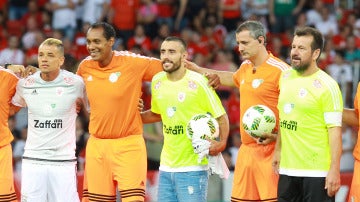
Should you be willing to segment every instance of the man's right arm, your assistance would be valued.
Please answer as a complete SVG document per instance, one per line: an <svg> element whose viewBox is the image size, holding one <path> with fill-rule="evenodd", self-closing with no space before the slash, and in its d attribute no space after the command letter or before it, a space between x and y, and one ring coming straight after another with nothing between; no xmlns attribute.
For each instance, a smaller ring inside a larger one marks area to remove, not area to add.
<svg viewBox="0 0 360 202"><path fill-rule="evenodd" d="M147 110L145 111L140 113L141 115L142 121L144 124L157 122L161 121L161 117L160 114L153 113L151 110Z"/></svg>
<svg viewBox="0 0 360 202"><path fill-rule="evenodd" d="M233 79L234 72L226 71L220 71L212 69L205 68L201 67L194 63L189 61L186 61L186 68L187 68L193 71L197 72L201 74L215 74L219 76L221 85L223 85L231 87L236 87L234 82Z"/></svg>

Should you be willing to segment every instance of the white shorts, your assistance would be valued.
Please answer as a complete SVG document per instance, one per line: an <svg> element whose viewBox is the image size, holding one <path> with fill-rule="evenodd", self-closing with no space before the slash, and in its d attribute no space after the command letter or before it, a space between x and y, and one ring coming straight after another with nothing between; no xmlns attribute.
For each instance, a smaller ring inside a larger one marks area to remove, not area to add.
<svg viewBox="0 0 360 202"><path fill-rule="evenodd" d="M76 162L44 162L25 159L22 160L21 191L21 202L79 202L79 196L77 190L76 166Z"/></svg>

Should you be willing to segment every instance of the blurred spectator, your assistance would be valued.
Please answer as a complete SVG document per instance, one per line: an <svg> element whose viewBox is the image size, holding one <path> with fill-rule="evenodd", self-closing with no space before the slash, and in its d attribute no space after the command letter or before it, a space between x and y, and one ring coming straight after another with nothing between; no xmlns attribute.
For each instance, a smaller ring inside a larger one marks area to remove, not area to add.
<svg viewBox="0 0 360 202"><path fill-rule="evenodd" d="M174 25L174 20L173 18L176 10L175 3L176 0L157 0L158 12L157 22L160 27L163 23L166 23L169 27L172 32Z"/></svg>
<svg viewBox="0 0 360 202"><path fill-rule="evenodd" d="M136 26L134 32L134 36L130 37L128 41L127 46L128 49L132 49L134 45L138 45L141 47L142 53L143 54L149 56L151 51L152 45L151 39L146 34L143 25L139 24L137 25Z"/></svg>
<svg viewBox="0 0 360 202"><path fill-rule="evenodd" d="M137 23L141 24L145 27L144 28L146 35L150 37L150 38L154 38L156 35L158 27L158 25L156 21L158 14L159 13L157 3L152 0L141 0L141 4L137 12Z"/></svg>
<svg viewBox="0 0 360 202"><path fill-rule="evenodd" d="M163 142L162 123L160 122L154 122L156 123L148 124L144 124L144 130L143 134L145 141L147 153L147 162L148 170L158 170L160 165L160 157L163 144Z"/></svg>
<svg viewBox="0 0 360 202"><path fill-rule="evenodd" d="M157 35L155 37L152 41L152 49L159 52L161 44L166 37L170 36L171 32L171 30L169 24L165 23L159 25L158 32L157 30Z"/></svg>
<svg viewBox="0 0 360 202"><path fill-rule="evenodd" d="M338 83L342 93L343 99L344 107L352 107L352 102L353 104L352 97L352 88L353 74L351 65L345 62L344 57L345 56L344 51L340 50L337 50L336 53L334 63L330 64L327 68L327 71L331 77L335 79Z"/></svg>
<svg viewBox="0 0 360 202"><path fill-rule="evenodd" d="M344 50L346 46L346 40L351 34L352 36L352 27L347 24L340 26L340 32L332 37L332 40L334 45L334 49L337 50Z"/></svg>
<svg viewBox="0 0 360 202"><path fill-rule="evenodd" d="M36 33L41 30L38 27L38 22L35 16L30 16L32 17L27 18L25 31L21 39L23 47L25 50L25 51L35 46L36 42Z"/></svg>
<svg viewBox="0 0 360 202"><path fill-rule="evenodd" d="M87 31L90 26L90 23L86 22L85 21L82 25L82 26L81 30L76 33L74 43L76 44L74 44L76 48L75 54L77 54L73 56L75 56L77 60L81 60L88 56L88 53L86 45L87 45L86 36Z"/></svg>
<svg viewBox="0 0 360 202"><path fill-rule="evenodd" d="M83 2L83 8L82 19L82 23L86 23L93 24L93 23L106 20L107 13L110 1L111 0L82 0Z"/></svg>
<svg viewBox="0 0 360 202"><path fill-rule="evenodd" d="M313 0L315 1L311 1L311 8L308 10L306 12L307 25L314 27L316 23L322 20L321 11L322 7L324 6L323 1L324 0Z"/></svg>
<svg viewBox="0 0 360 202"><path fill-rule="evenodd" d="M42 18L43 26L41 28L43 33L44 33L47 38L51 37L53 33L52 34L53 30L52 24L51 13L48 11L42 11Z"/></svg>
<svg viewBox="0 0 360 202"><path fill-rule="evenodd" d="M351 35L347 37L346 42L345 55L345 59L349 62L359 61L360 59L360 47L356 47L356 37L353 35Z"/></svg>
<svg viewBox="0 0 360 202"><path fill-rule="evenodd" d="M38 53L38 48L41 43L46 39L46 37L41 31L37 30L34 35L34 41L32 46L26 50L25 55L25 65L28 66L26 65L38 66L38 57L37 59Z"/></svg>
<svg viewBox="0 0 360 202"><path fill-rule="evenodd" d="M334 49L332 40L325 40L324 49L320 56L318 60L318 64L321 69L326 71L327 66L333 63L334 62L335 54L336 54Z"/></svg>
<svg viewBox="0 0 360 202"><path fill-rule="evenodd" d="M205 4L206 0L195 0L197 1L191 0L178 0L178 7L177 14L175 20L174 29L176 32L180 32L186 27L188 27L194 29L194 26L193 21L195 17L199 15L199 13L205 6Z"/></svg>
<svg viewBox="0 0 360 202"><path fill-rule="evenodd" d="M342 152L340 164L340 171L343 172L352 172L354 168L354 160L353 151L356 141L356 135L357 137L356 130L346 125L343 125L342 130Z"/></svg>
<svg viewBox="0 0 360 202"><path fill-rule="evenodd" d="M215 0L206 0L205 5L199 12L198 15L194 16L193 23L194 32L195 31L200 33L201 34L205 33L205 28L209 26L213 28L218 24L221 22L221 11L219 7L219 1Z"/></svg>
<svg viewBox="0 0 360 202"><path fill-rule="evenodd" d="M236 29L237 28L237 24L241 19L242 15L241 14L241 0L221 0L220 3L219 8L220 6L220 22L226 27L227 31L231 31Z"/></svg>
<svg viewBox="0 0 360 202"><path fill-rule="evenodd" d="M79 172L84 170L85 162L85 150L87 141L89 137L89 134L87 130L88 126L88 123L86 118L82 116L78 116L76 119L76 147L75 154L78 160L78 164L77 164Z"/></svg>
<svg viewBox="0 0 360 202"><path fill-rule="evenodd" d="M315 23L315 28L319 30L323 35L326 38L332 39L330 38L337 34L338 34L338 26L337 22L336 17L335 15L329 12L329 8L325 7L322 7L321 10L321 20Z"/></svg>
<svg viewBox="0 0 360 202"><path fill-rule="evenodd" d="M110 7L110 9L108 17L108 23L112 24L115 26L117 33L117 37L122 39L121 40L126 47L128 39L133 36L133 30L135 29L136 23L136 13L140 5L140 4L139 0L111 0Z"/></svg>
<svg viewBox="0 0 360 202"><path fill-rule="evenodd" d="M227 105L225 105L228 114L230 126L230 132L229 136L238 135L239 135L240 127L243 127L241 126L240 125L240 94L238 89L237 88L233 88L232 87L230 96L228 100Z"/></svg>
<svg viewBox="0 0 360 202"><path fill-rule="evenodd" d="M8 3L8 16L9 20L20 20L23 16L28 10L28 0L9 0Z"/></svg>
<svg viewBox="0 0 360 202"><path fill-rule="evenodd" d="M0 51L0 64L10 63L13 64L24 64L25 56L24 52L20 47L20 40L18 36L13 35L8 37L8 47Z"/></svg>
<svg viewBox="0 0 360 202"><path fill-rule="evenodd" d="M243 19L248 19L252 18L256 16L257 20L260 21L268 30L268 24L269 24L268 20L269 16L269 11L268 0L243 0L241 8L242 8Z"/></svg>
<svg viewBox="0 0 360 202"><path fill-rule="evenodd" d="M15 173L16 171L17 176L21 176L22 158L22 157L24 153L24 149L27 137L27 126L23 128L22 127L20 138L16 140L16 141L13 148L13 152L14 168Z"/></svg>
<svg viewBox="0 0 360 202"><path fill-rule="evenodd" d="M0 12L0 51L7 47L7 34L6 23L6 19L3 12Z"/></svg>
<svg viewBox="0 0 360 202"><path fill-rule="evenodd" d="M43 25L42 20L42 13L39 8L36 0L30 0L28 3L27 8L28 6L28 11L25 13L21 19L22 24L26 25L28 23L28 19L31 18L35 18L35 20L37 24L38 27L36 28L41 28Z"/></svg>
<svg viewBox="0 0 360 202"><path fill-rule="evenodd" d="M12 116L10 116L8 120L8 126L11 132L14 137L14 139L12 143L10 144L12 144L12 148L14 148L15 142L19 139L21 138L21 132L16 128L17 122L16 116L14 115Z"/></svg>
<svg viewBox="0 0 360 202"><path fill-rule="evenodd" d="M297 15L301 12L306 1L307 0L289 0L285 1L281 0L269 0L269 20L271 28L271 32L274 33L283 33L288 30L293 30L294 26L295 23L296 25L296 21Z"/></svg>
<svg viewBox="0 0 360 202"><path fill-rule="evenodd" d="M64 37L68 37L72 42L74 39L75 34L77 25L76 22L76 13L75 9L76 5L78 2L78 0L50 0L51 4L51 11L53 12L52 19L52 28L60 31L63 32Z"/></svg>

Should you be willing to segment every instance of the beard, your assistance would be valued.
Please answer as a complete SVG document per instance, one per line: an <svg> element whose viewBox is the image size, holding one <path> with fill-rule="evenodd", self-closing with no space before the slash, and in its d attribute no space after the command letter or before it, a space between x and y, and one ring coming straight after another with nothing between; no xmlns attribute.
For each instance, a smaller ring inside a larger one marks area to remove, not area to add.
<svg viewBox="0 0 360 202"><path fill-rule="evenodd" d="M298 62L293 62L292 60L291 65L295 71L296 70L298 73L302 73L308 69L310 65L310 62L308 61L304 61L304 63L301 59L297 58L295 59L299 60L299 64Z"/></svg>
<svg viewBox="0 0 360 202"><path fill-rule="evenodd" d="M166 60L162 62L164 66L164 64L165 62L173 64L172 65L172 67L170 68L166 68L163 66L163 70L168 73L172 73L178 70L181 66L181 60L180 60L176 62L171 61L167 60Z"/></svg>

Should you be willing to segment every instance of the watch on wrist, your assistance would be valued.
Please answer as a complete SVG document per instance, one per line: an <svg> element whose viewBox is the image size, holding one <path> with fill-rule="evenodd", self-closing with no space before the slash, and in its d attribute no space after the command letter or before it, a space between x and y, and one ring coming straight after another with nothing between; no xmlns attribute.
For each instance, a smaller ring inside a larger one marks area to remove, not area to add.
<svg viewBox="0 0 360 202"><path fill-rule="evenodd" d="M6 63L4 66L5 69L8 69L8 66L13 65L9 63Z"/></svg>

